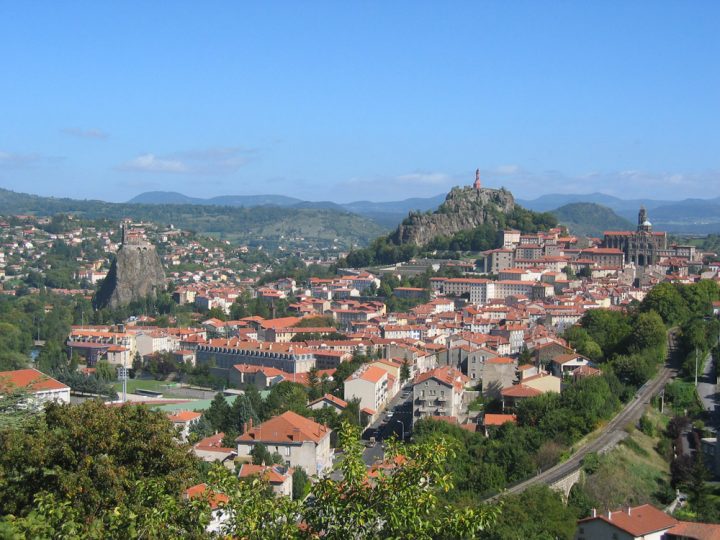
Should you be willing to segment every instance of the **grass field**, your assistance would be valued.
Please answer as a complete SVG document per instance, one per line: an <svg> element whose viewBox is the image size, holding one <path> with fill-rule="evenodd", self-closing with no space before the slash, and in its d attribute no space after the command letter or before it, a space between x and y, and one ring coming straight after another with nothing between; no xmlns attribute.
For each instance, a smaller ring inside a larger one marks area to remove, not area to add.
<svg viewBox="0 0 720 540"><path fill-rule="evenodd" d="M586 490L598 503L607 508L616 508L626 505L636 505L650 503L660 507L664 506L662 500L669 488L669 464L657 451L658 436L649 436L636 429L629 429L629 437L610 452L600 458L600 464L596 472L586 478ZM655 427L657 434L667 425L667 417L654 410L648 409L647 415Z"/></svg>
<svg viewBox="0 0 720 540"><path fill-rule="evenodd" d="M163 393L164 397L173 397L172 389L177 383L168 383L165 381L160 381L144 379L129 379L127 382L127 393L136 393L137 389L142 389L161 392ZM117 392L122 392L122 382L115 382L113 385Z"/></svg>

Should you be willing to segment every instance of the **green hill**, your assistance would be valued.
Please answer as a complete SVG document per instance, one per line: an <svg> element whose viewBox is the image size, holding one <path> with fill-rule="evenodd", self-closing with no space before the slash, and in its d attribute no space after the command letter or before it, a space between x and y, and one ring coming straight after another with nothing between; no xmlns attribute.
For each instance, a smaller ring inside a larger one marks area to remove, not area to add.
<svg viewBox="0 0 720 540"><path fill-rule="evenodd" d="M366 245L385 230L371 220L353 213L333 209L283 208L276 206L240 207L181 204L133 204L63 198L43 197L0 189L0 214L19 214L52 215L62 213L70 213L90 219L102 219L117 220L128 218L173 225L235 242L272 248L282 246L308 245L346 249L356 245Z"/></svg>
<svg viewBox="0 0 720 540"><path fill-rule="evenodd" d="M618 215L610 208L594 203L587 203L579 202L565 205L550 212L557 217L559 223L568 227L573 234L584 236L601 236L605 230L631 230L635 227L628 220Z"/></svg>

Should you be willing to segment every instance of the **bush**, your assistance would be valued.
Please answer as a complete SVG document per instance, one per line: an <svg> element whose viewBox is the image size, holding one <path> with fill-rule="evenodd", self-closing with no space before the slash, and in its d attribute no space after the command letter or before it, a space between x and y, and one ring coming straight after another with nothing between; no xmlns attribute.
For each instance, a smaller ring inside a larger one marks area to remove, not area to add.
<svg viewBox="0 0 720 540"><path fill-rule="evenodd" d="M640 431L646 435L650 436L654 436L655 432L654 426L651 420L646 415L642 415L639 421L639 427Z"/></svg>

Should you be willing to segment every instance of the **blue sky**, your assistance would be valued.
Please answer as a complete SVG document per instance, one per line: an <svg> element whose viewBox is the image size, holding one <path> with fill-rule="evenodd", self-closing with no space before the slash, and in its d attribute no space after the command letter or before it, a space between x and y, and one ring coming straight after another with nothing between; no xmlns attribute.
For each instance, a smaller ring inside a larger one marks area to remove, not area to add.
<svg viewBox="0 0 720 540"><path fill-rule="evenodd" d="M147 190L177 191L194 196L277 193L313 200L388 200L441 193L453 185L471 183L479 166L486 186L507 186L521 199L552 192L580 193L600 191L625 197L665 198L720 197L720 1L643 1L551 2L503 2L337 2L0 2L0 45L3 73L0 89L0 187L38 194L123 201Z"/></svg>

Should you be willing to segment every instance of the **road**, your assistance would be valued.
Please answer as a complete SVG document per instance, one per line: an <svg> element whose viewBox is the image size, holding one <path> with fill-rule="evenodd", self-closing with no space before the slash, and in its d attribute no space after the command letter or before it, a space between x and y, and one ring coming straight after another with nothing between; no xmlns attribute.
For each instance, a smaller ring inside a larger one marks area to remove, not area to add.
<svg viewBox="0 0 720 540"><path fill-rule="evenodd" d="M384 450L382 441L394 435L401 439L404 435L405 439L409 438L412 427L412 387L409 385L404 388L391 400L383 413L372 423L366 429L363 433L362 438L367 445L363 452L363 461L368 467L384 459ZM340 480L342 476L337 468L329 476L335 480ZM333 459L336 466L343 457L343 453L337 453ZM372 445L368 444L371 437L375 437L376 443ZM394 411L391 419L387 416L389 411Z"/></svg>
<svg viewBox="0 0 720 540"><path fill-rule="evenodd" d="M697 392L702 402L704 408L708 414L708 421L705 426L710 430L715 431L718 425L717 406L717 396L715 368L715 363L710 353L705 360L703 372L698 380Z"/></svg>
<svg viewBox="0 0 720 540"><path fill-rule="evenodd" d="M502 494L519 493L533 485L541 483L551 485L578 469L581 465L583 459L588 453L599 452L615 444L625 436L624 427L630 423L636 423L642 415L651 398L662 390L669 379L675 376L677 372L676 368L671 366L675 359L676 348L673 334L669 334L668 341L668 356L667 363L661 368L656 376L639 389L634 399L627 404L603 429L601 434L594 440L577 450L568 460L553 467L523 482L505 490Z"/></svg>

